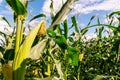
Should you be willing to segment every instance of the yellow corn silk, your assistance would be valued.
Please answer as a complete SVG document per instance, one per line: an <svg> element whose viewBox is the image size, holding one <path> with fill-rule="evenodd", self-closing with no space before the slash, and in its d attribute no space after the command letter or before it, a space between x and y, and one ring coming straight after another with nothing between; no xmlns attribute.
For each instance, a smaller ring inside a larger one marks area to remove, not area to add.
<svg viewBox="0 0 120 80"><path fill-rule="evenodd" d="M2 67L2 72L5 79L6 80L12 80L12 62L11 61L6 64L3 64Z"/></svg>
<svg viewBox="0 0 120 80"><path fill-rule="evenodd" d="M37 34L38 37L42 37L42 36L46 35L46 23L44 21L41 25Z"/></svg>

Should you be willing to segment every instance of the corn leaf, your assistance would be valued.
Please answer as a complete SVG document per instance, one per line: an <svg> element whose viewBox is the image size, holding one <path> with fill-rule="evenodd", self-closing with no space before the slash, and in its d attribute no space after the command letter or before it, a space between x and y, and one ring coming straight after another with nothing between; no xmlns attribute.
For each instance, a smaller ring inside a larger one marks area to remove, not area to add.
<svg viewBox="0 0 120 80"><path fill-rule="evenodd" d="M89 26L90 25L92 20L97 16L95 15L93 15L90 19L89 23L86 25Z"/></svg>
<svg viewBox="0 0 120 80"><path fill-rule="evenodd" d="M82 37L87 31L88 31L90 27L88 26L82 29L81 29L80 33Z"/></svg>
<svg viewBox="0 0 120 80"><path fill-rule="evenodd" d="M100 27L102 28L99 28L99 36L98 34L99 38L102 38L102 34L104 27Z"/></svg>
<svg viewBox="0 0 120 80"><path fill-rule="evenodd" d="M101 75L97 75L93 80L101 80L107 78L108 76Z"/></svg>
<svg viewBox="0 0 120 80"><path fill-rule="evenodd" d="M98 17L97 22L99 26L100 23L100 19Z"/></svg>
<svg viewBox="0 0 120 80"><path fill-rule="evenodd" d="M53 30L55 25L59 24L66 19L66 18L68 14L71 10L74 2L76 0L67 0L65 4L64 4L60 10L55 16L52 22L52 23L48 29L52 29Z"/></svg>
<svg viewBox="0 0 120 80"><path fill-rule="evenodd" d="M120 15L120 11L115 11L117 12L112 12L109 16L110 19L113 15L116 15L114 14Z"/></svg>
<svg viewBox="0 0 120 80"><path fill-rule="evenodd" d="M27 10L23 4L18 0L6 0L6 1L12 9L16 15L25 15L23 16L27 17ZM13 5L13 3L14 3L14 4Z"/></svg>
<svg viewBox="0 0 120 80"><path fill-rule="evenodd" d="M68 54L69 56L72 60L72 62L74 66L78 66L78 62L79 58L78 60L79 56L78 58L78 52L76 48L67 47Z"/></svg>
<svg viewBox="0 0 120 80"><path fill-rule="evenodd" d="M68 24L68 20L65 20L64 23L64 35L67 40L68 37L68 31L69 27Z"/></svg>
<svg viewBox="0 0 120 80"><path fill-rule="evenodd" d="M38 44L31 48L30 52L29 52L27 57L33 59L39 59L40 58L42 54L40 53L44 53L43 52L46 47L48 39L46 39L48 38L44 39L38 43Z"/></svg>
<svg viewBox="0 0 120 80"><path fill-rule="evenodd" d="M41 17L46 17L46 15L44 14L39 14L35 16L28 22L32 22L31 21Z"/></svg>
<svg viewBox="0 0 120 80"><path fill-rule="evenodd" d="M79 32L79 30L76 18L75 17L74 15L72 18L71 16L72 22L72 24L75 28L75 30L78 34Z"/></svg>
<svg viewBox="0 0 120 80"><path fill-rule="evenodd" d="M56 28L58 35L62 35L62 30L60 26L61 25L57 25L54 27L54 31Z"/></svg>
<svg viewBox="0 0 120 80"><path fill-rule="evenodd" d="M57 36L55 40L55 41L62 49L66 49L68 45L67 44L66 38L63 36Z"/></svg>
<svg viewBox="0 0 120 80"><path fill-rule="evenodd" d="M28 0L20 0L23 5L27 8L28 2Z"/></svg>
<svg viewBox="0 0 120 80"><path fill-rule="evenodd" d="M56 33L52 30L47 30L47 34L51 37L55 37L56 35Z"/></svg>
<svg viewBox="0 0 120 80"><path fill-rule="evenodd" d="M14 80L24 80L25 71L25 67L26 61L25 60L27 57L28 53L30 49L37 34L39 29L43 23L44 25L45 23L45 21L41 21L38 25L34 27L26 38L22 45L21 45L19 50L16 56L15 55L13 66Z"/></svg>

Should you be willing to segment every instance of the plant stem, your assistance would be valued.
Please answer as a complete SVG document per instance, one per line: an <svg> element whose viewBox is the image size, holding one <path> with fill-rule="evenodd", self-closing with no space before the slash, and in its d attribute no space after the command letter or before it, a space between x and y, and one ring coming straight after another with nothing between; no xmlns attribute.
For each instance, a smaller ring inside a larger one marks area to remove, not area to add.
<svg viewBox="0 0 120 80"><path fill-rule="evenodd" d="M66 57L67 59L67 50L65 50L65 55L64 56L66 60L66 63L67 63L65 69L64 75L64 79L67 80L67 75L68 67L69 63L68 65L67 61Z"/></svg>
<svg viewBox="0 0 120 80"><path fill-rule="evenodd" d="M52 54L50 58L50 56L47 56L48 63L47 66L47 72L44 73L48 76L50 76L51 73L50 68L50 63L51 57L53 57ZM50 54L51 50L50 52L51 48L50 48L48 50ZM55 58L53 58L53 59L54 59Z"/></svg>
<svg viewBox="0 0 120 80"><path fill-rule="evenodd" d="M50 71L50 63L48 63L47 69L49 70L47 71L49 75L49 77L51 72ZM48 62L50 62L50 57L48 55Z"/></svg>
<svg viewBox="0 0 120 80"><path fill-rule="evenodd" d="M25 20L22 20L22 24L20 36L20 45L23 39L23 34L25 26Z"/></svg>
<svg viewBox="0 0 120 80"><path fill-rule="evenodd" d="M20 24L20 17L18 15L17 19L17 23L16 32L16 37L15 50L15 56L16 56L19 49L20 43L20 33L21 29Z"/></svg>
<svg viewBox="0 0 120 80"><path fill-rule="evenodd" d="M15 55L13 63L13 69L12 67L13 73L13 80L17 79L16 74L17 74L16 71L16 64L15 66L16 59L17 57L15 56L17 56L20 45L20 35L21 27L20 23L21 25L20 16L18 16L16 20L16 24L15 22L16 26L16 37L15 50Z"/></svg>
<svg viewBox="0 0 120 80"><path fill-rule="evenodd" d="M80 80L80 66L78 66L78 69L77 80Z"/></svg>

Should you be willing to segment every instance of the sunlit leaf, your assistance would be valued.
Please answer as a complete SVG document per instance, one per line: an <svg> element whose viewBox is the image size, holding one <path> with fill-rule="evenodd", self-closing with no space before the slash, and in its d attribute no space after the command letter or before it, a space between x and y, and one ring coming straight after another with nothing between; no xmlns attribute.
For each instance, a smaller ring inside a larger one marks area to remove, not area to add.
<svg viewBox="0 0 120 80"><path fill-rule="evenodd" d="M35 59L39 59L41 57L44 50L46 48L47 42L48 39L44 39L41 41L37 43L39 44L37 44L33 47L31 48L27 56L28 58Z"/></svg>
<svg viewBox="0 0 120 80"><path fill-rule="evenodd" d="M55 16L55 17L52 22L52 23L48 29L52 29L53 30L55 25L59 24L66 19L66 18L68 14L71 10L73 6L73 4L75 0L67 0L65 4L64 4L60 10Z"/></svg>
<svg viewBox="0 0 120 80"><path fill-rule="evenodd" d="M28 2L28 0L20 0L23 5L27 8Z"/></svg>
<svg viewBox="0 0 120 80"><path fill-rule="evenodd" d="M45 24L45 21L41 21L38 25L34 27L24 41L19 50L16 56L15 56L13 65L14 77L15 80L24 80L25 71L25 67L26 61L25 60L27 57L29 51L31 47L36 36L38 32L38 31L42 24Z"/></svg>
<svg viewBox="0 0 120 80"><path fill-rule="evenodd" d="M107 78L108 76L101 75L97 75L93 80L101 80Z"/></svg>

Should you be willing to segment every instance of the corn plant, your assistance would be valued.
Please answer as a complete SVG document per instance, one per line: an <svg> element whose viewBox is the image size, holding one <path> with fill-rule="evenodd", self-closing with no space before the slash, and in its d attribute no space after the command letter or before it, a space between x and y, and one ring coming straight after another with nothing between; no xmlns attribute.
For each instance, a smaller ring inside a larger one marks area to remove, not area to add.
<svg viewBox="0 0 120 80"><path fill-rule="evenodd" d="M28 1L26 0L15 0L9 1L11 0L6 0L6 1L9 5L13 11L14 15L13 13L14 19L14 31L12 36L13 36L15 43L13 45L13 50L12 50L14 54L13 63L11 63L10 70L11 70L10 75L9 77L9 75L5 76L4 74L4 76L6 80L23 80L26 78L24 77L25 73L26 59L32 57L33 60L33 58L34 57L30 55L34 55L38 54L37 55L43 52L45 48L49 38L47 38L47 37L42 40L37 43L39 44L33 44L36 38L37 35L38 37L39 38L44 35L46 34L46 25L45 21L42 21L32 29L26 37L23 37L23 35L25 27L25 21L28 15L27 11L27 7ZM58 21L61 20L62 20L62 16L58 16L60 15L64 15L66 16L69 12L70 10L69 6L73 4L74 0L69 0L71 1L67 1L64 5L63 8L66 8L64 9L68 10L66 14L65 14L58 12L59 15L56 15L56 18L53 20L52 25L53 23L55 24L51 26L54 27L54 25L58 24ZM48 66L47 72L45 74L49 76L50 76L50 64L46 65ZM33 19L34 19L38 17L40 17L40 15L33 17ZM57 64L57 62L53 57L54 62ZM50 56L48 56L48 61L50 61ZM62 12L65 12L65 10L63 9L61 9ZM39 58L37 57L39 56L34 56L35 60L37 58L35 57ZM64 77L59 73L62 79ZM55 40L58 41L59 43L59 40ZM65 38L63 37L62 37L63 39ZM37 54L36 51L36 49L37 50ZM12 41L11 44L13 41L12 39ZM57 69L58 71L58 68Z"/></svg>
<svg viewBox="0 0 120 80"><path fill-rule="evenodd" d="M96 17L94 14L86 26L86 27L81 29L78 25L77 21L76 16L72 16L71 19L72 24L70 26L68 20L70 18L65 18L69 13L72 9L73 3L77 0L67 0L63 5L59 12L54 15L52 12L54 9L53 0L51 0L51 6L50 4L51 14L51 19L52 17L51 25L46 30L46 22L42 19L35 27L31 29L30 25L29 25L30 22L41 17L46 17L43 13L39 14L30 19L29 23L28 22L29 31L28 36L24 34L26 27L25 22L28 16L29 16L28 13L27 9L28 1L26 0L6 0L6 1L13 11L14 21L14 27L12 27L5 17L2 17L3 21L4 19L8 25L8 26L13 28L13 32L9 35L5 33L1 32L0 33L5 39L5 41L1 40L2 44L0 48L1 50L0 54L2 66L2 70L3 76L5 80L51 80L55 79L62 80L86 80L113 79L120 79L120 73L119 75L120 69L120 64L119 56L120 58L119 52L120 54L119 37L119 21L120 21L119 17L117 17L118 21L118 26L113 25L113 20L107 24L103 24L101 23L99 17L96 24L95 25L91 25L91 21ZM95 34L98 36L89 40L85 40L83 39L89 29L96 26L100 28L97 28ZM105 32L105 27L107 27L113 31L114 36L110 35L108 31L108 37L103 37L103 33ZM115 14L119 16L119 11L110 14L109 17L112 18ZM71 30L69 29L74 29L73 32L68 32Z"/></svg>

